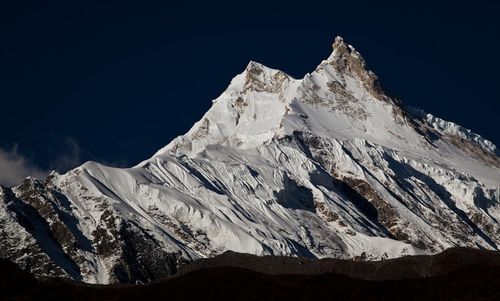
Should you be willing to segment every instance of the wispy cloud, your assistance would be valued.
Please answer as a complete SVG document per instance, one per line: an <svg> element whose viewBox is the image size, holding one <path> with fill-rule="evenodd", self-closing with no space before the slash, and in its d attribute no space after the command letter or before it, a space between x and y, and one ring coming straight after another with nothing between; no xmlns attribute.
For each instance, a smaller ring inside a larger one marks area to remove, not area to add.
<svg viewBox="0 0 500 301"><path fill-rule="evenodd" d="M39 169L32 164L23 156L18 153L17 148L17 144L10 150L5 150L0 148L0 184L6 186L13 186L18 184L25 178L29 176L37 177L42 179L45 178L48 172Z"/></svg>
<svg viewBox="0 0 500 301"><path fill-rule="evenodd" d="M19 152L17 144L11 149L0 148L0 185L9 186L14 186L20 184L26 177L31 176L40 179L44 179L50 172L52 170L62 173L67 171L81 164L82 162L82 150L76 140L68 136L63 137L57 137L58 146L56 148L60 154L53 154L53 158L49 158L48 168L46 169L37 167L34 163L24 156Z"/></svg>
<svg viewBox="0 0 500 301"><path fill-rule="evenodd" d="M21 183L26 177L31 176L39 179L43 179L53 170L63 173L82 164L84 160L93 160L98 161L105 165L117 167L125 167L129 166L126 160L122 158L118 158L112 161L103 160L95 157L89 152L82 148L74 138L67 136L58 136L54 135L52 143L47 144L53 152L44 168L38 167L18 150L17 144L11 149L0 148L0 185L9 186L15 186Z"/></svg>

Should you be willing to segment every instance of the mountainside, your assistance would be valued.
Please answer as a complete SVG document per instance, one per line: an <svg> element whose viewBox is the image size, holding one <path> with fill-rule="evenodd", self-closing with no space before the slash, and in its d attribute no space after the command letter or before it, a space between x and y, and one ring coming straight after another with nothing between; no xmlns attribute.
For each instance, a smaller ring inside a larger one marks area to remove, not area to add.
<svg viewBox="0 0 500 301"><path fill-rule="evenodd" d="M62 175L53 172L45 181L29 178L15 188L0 187L0 257L12 260L20 267L42 277L61 277L89 283L146 282L173 274L187 261L214 256L228 250L259 255L287 255L320 258L329 257L362 260L384 259L416 254L431 254L456 246L497 250L500 243L500 152L491 142L464 128L413 108L407 108L383 91L375 74L368 70L360 54L339 37L334 41L332 54L313 71L300 80L252 61L245 70L234 78L227 89L216 99L208 112L186 134L175 139L149 159L129 169L112 168L95 162L88 162Z"/></svg>

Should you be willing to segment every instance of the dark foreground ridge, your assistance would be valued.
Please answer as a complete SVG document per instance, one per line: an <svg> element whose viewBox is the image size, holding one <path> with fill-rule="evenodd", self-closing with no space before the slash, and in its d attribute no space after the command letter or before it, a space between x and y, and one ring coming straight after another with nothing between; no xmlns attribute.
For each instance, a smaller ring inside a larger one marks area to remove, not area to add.
<svg viewBox="0 0 500 301"><path fill-rule="evenodd" d="M5 260L1 261L0 291L2 300L183 300L280 300L284 299L295 300L500 300L500 253L496 252L466 249L451 249L440 254L429 256L415 256L376 262L361 262L341 260L309 260L301 258L279 257L260 257L229 252L213 258L201 260L188 265L174 277L146 285L86 285L56 280L37 281L32 275L17 269L15 265Z"/></svg>

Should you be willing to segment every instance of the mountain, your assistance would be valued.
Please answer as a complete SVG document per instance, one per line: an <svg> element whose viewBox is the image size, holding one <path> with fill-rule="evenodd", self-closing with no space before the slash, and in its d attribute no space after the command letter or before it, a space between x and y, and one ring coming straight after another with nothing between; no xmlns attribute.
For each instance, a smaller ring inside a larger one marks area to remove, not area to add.
<svg viewBox="0 0 500 301"><path fill-rule="evenodd" d="M500 243L500 153L493 143L462 127L403 104L384 92L375 74L368 70L360 53L337 36L331 55L302 79L295 79L283 72L251 61L244 71L235 77L205 115L186 134L175 139L149 159L131 168L113 168L94 162L88 162L62 175L53 172L45 181L29 178L17 187L0 187L0 257L12 260L21 268L32 272L39 277L60 277L88 283L149 282L173 274L187 262L220 254L228 250L259 255L276 255L363 260L387 259L409 255L438 253L453 246L497 250Z"/></svg>
<svg viewBox="0 0 500 301"><path fill-rule="evenodd" d="M0 259L0 295L7 300L136 300L140 299L161 300L168 296L169 300L233 300L236 295L238 300L444 300L498 300L500 295L498 288L500 284L500 252L468 249L449 249L441 254L421 256L411 256L390 260L366 262L336 259L311 260L304 258L272 256L259 257L252 255L229 252L210 258L198 260L187 265L181 272L170 278L143 285L93 285L57 280L37 280L31 274L21 271L11 262Z"/></svg>

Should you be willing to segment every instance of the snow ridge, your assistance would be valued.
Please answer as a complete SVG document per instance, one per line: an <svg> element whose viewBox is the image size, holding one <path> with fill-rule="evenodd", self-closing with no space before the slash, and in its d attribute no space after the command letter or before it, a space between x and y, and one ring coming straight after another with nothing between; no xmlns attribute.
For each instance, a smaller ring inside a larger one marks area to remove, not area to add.
<svg viewBox="0 0 500 301"><path fill-rule="evenodd" d="M452 122L444 120L420 109L412 107L407 107L408 112L414 115L414 116L423 120L430 125L437 131L442 134L445 134L457 136L463 139L477 143L479 146L494 155L498 156L500 155L497 148L495 144L470 130Z"/></svg>

